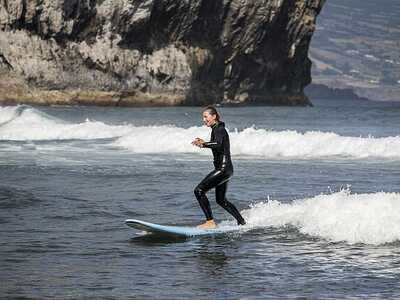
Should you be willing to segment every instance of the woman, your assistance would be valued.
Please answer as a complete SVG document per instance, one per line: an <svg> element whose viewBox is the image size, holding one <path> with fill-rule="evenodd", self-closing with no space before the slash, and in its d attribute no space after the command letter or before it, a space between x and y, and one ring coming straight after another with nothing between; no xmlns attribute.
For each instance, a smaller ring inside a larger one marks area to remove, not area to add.
<svg viewBox="0 0 400 300"><path fill-rule="evenodd" d="M212 151L214 159L214 165L215 169L206 176L198 185L195 189L194 193L206 217L206 222L197 227L207 229L216 227L216 224L213 218L211 207L206 194L210 189L215 188L216 198L216 202L231 214L237 221L238 225L242 225L246 224L245 221L235 206L227 200L225 196L229 179L230 179L233 174L233 166L231 161L229 137L224 123L220 121L220 117L216 109L212 106L209 106L204 109L202 114L204 124L212 129L210 142L206 142L200 138L196 138L192 143L192 144L201 148L210 148Z"/></svg>

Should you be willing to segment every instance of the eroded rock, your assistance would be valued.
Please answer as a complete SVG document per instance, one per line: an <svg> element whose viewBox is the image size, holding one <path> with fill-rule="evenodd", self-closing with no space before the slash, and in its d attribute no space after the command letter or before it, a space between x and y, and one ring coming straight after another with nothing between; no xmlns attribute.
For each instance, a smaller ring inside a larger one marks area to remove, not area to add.
<svg viewBox="0 0 400 300"><path fill-rule="evenodd" d="M200 0L186 1L164 0L33 0L0 0L0 90L10 79L20 87L17 92L9 88L1 89L1 100L16 103L29 101L47 104L63 102L73 104L82 100L85 104L118 105L152 105L202 105L212 103L236 104L305 105L310 104L302 89L310 82L310 61L307 56L311 37L315 28L315 20L325 0L259 0L222 0L218 1Z"/></svg>

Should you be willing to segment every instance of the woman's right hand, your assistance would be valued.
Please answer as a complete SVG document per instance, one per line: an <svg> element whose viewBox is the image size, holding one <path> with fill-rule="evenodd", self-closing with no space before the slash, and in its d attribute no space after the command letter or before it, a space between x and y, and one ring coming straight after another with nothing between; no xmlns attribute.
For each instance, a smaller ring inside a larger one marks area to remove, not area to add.
<svg viewBox="0 0 400 300"><path fill-rule="evenodd" d="M199 138L195 138L194 142L193 140L191 144L198 147L202 147L205 142L203 142L205 141Z"/></svg>

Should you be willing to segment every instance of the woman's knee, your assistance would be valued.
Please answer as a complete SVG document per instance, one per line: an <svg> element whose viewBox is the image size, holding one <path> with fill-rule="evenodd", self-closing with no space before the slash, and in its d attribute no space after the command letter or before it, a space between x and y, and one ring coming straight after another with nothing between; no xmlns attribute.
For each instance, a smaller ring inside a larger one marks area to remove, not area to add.
<svg viewBox="0 0 400 300"><path fill-rule="evenodd" d="M227 206L227 202L226 198L216 198L216 200L217 204L223 207L226 207Z"/></svg>
<svg viewBox="0 0 400 300"><path fill-rule="evenodd" d="M204 190L199 186L198 186L194 189L194 193L197 198L201 198L201 196L205 194Z"/></svg>

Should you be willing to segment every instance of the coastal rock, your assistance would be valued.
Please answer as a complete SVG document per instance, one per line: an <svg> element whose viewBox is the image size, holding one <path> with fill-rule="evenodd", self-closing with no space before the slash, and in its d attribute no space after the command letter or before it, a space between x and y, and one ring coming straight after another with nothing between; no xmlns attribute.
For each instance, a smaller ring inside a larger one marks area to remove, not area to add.
<svg viewBox="0 0 400 300"><path fill-rule="evenodd" d="M187 1L165 0L14 0L0 1L0 101L8 103L69 104L134 105L202 105L212 103L221 103L229 105L253 104L260 105L305 105L310 104L302 89L311 82L310 73L311 63L307 56L311 37L315 28L316 18L325 0L288 1L282 0L251 1L247 0L222 0L218 1L200 0Z"/></svg>

